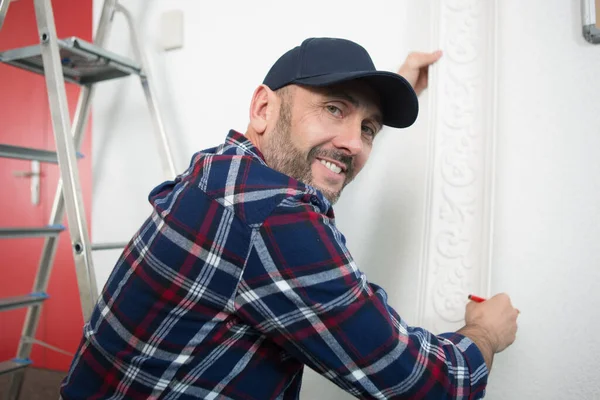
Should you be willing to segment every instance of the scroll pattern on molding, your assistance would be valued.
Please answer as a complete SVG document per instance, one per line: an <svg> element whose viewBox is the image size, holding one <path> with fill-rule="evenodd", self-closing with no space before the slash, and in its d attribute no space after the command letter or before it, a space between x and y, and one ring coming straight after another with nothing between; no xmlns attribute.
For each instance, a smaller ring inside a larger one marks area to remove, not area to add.
<svg viewBox="0 0 600 400"><path fill-rule="evenodd" d="M494 53L495 5L493 0L439 0L438 5L438 33L439 47L446 53L438 68L432 102L435 111L431 113L430 148L432 154L428 168L429 177L426 236L422 263L424 278L422 282L421 320L424 326L436 332L454 330L462 326L467 295L471 292L485 295L488 290L491 208L493 177L493 120L495 67Z"/></svg>

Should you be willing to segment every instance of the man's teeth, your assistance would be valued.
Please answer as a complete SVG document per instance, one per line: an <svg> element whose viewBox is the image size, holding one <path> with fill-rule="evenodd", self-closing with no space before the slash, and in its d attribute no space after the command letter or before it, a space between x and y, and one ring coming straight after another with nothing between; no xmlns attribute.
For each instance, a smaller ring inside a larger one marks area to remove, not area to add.
<svg viewBox="0 0 600 400"><path fill-rule="evenodd" d="M320 162L328 168L335 173L339 174L342 170L340 167L330 162L324 160L320 160Z"/></svg>

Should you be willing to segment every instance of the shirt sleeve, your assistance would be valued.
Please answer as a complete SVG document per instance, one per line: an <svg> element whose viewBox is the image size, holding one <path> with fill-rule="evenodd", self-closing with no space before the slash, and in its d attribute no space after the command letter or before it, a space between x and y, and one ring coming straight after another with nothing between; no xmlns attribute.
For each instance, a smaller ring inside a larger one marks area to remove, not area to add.
<svg viewBox="0 0 600 400"><path fill-rule="evenodd" d="M426 330L410 326L388 305L386 292L377 285L370 284L363 273L359 271L345 245L345 240L330 218L320 212L319 207L309 201L286 199L254 233L252 245L236 298L236 308L240 316L292 355L355 397L366 399L414 398L449 399L478 399L484 397L488 371L480 351L470 339L457 333L434 335Z"/></svg>

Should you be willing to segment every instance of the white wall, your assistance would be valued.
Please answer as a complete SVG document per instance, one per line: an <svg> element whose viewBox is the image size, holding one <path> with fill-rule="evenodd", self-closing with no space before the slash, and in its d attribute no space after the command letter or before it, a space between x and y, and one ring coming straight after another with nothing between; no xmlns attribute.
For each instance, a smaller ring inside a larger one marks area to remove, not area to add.
<svg viewBox="0 0 600 400"><path fill-rule="evenodd" d="M582 37L579 1L550 0L503 0L500 9L497 163L494 252L492 271L492 291L509 291L521 311L519 335L515 345L496 359L489 391L493 399L600 399L600 345L594 335L600 328L597 311L600 307L600 256L597 250L600 237L600 101L600 46L587 43Z"/></svg>
<svg viewBox="0 0 600 400"><path fill-rule="evenodd" d="M600 238L600 186L595 178L600 171L600 158L594 154L600 147L598 100L600 79L594 76L600 64L600 46L590 46L580 36L579 0L503 0L499 2L499 59L497 165L494 233L492 292L508 291L521 310L519 338L514 346L496 358L487 399L529 399L600 398L597 355L600 349L591 336L600 326L592 315L600 304L600 292L592 289L600 280L595 242ZM430 50L428 39L416 33L429 29L429 10L408 1L372 0L366 8L363 3L304 1L301 8L287 2L262 0L227 2L204 2L189 0L122 0L140 19L140 27L145 37L167 127L172 138L178 169L185 169L193 152L220 143L230 128L245 131L250 96L276 57L308 36L338 36L353 39L367 47L379 69L395 70L412 49ZM387 288L391 303L410 324L417 319L417 296L424 207L427 110L427 93L421 98L422 111L416 126L404 131L389 130L379 137L367 168L348 189L336 207L339 225L347 237L351 251L370 280ZM99 85L93 111L94 182L93 241L127 241L150 211L146 195L162 178L151 126L139 84L132 78ZM185 14L185 48L164 54L155 48L161 11L180 8ZM349 397L307 370L302 399L340 399ZM99 284L103 285L119 253L105 252L94 254ZM122 18L117 17L109 48L125 54L131 54ZM95 0L96 22L102 2Z"/></svg>

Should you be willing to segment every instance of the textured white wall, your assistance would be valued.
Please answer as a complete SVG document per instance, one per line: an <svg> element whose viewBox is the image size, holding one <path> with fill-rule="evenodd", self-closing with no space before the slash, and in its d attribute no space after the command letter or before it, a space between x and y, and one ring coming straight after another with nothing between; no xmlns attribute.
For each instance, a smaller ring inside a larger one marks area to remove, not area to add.
<svg viewBox="0 0 600 400"><path fill-rule="evenodd" d="M589 44L582 39L579 0L502 0L500 10L499 71L496 203L492 290L511 292L515 303L522 310L518 339L513 347L496 359L489 391L491 399L600 399L600 345L594 336L600 328L597 311L600 307L600 256L597 250L600 239L600 158L598 154L600 147L600 46Z"/></svg>

